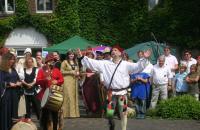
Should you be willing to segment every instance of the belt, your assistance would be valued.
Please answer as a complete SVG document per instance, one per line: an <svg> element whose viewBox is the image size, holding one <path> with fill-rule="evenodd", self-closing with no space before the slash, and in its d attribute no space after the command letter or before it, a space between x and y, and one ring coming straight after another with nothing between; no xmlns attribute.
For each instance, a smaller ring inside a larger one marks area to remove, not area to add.
<svg viewBox="0 0 200 130"><path fill-rule="evenodd" d="M125 88L119 89L108 89L106 90L110 90L116 92L117 92L125 90L127 90L129 87Z"/></svg>
<svg viewBox="0 0 200 130"><path fill-rule="evenodd" d="M167 85L169 83L163 84L154 84L154 83L151 85L158 86Z"/></svg>

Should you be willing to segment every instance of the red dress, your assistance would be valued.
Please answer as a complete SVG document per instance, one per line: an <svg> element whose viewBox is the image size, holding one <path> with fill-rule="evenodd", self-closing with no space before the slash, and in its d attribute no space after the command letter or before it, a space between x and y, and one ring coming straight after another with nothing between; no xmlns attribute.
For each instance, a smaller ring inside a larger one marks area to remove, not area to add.
<svg viewBox="0 0 200 130"><path fill-rule="evenodd" d="M44 93L46 89L47 88L51 87L51 84L53 83L50 83L54 80L57 80L57 85L60 86L63 84L64 80L62 74L59 69L55 68L52 69L50 73L47 69L44 68L46 67L42 67L38 72L38 74L36 80L36 84L41 86L41 90L39 94L38 92L37 98L41 101ZM47 78L49 74L51 78L51 80L48 80Z"/></svg>
<svg viewBox="0 0 200 130"><path fill-rule="evenodd" d="M89 111L95 113L99 112L101 108L100 96L99 95L100 82L100 78L98 74L95 74L89 77L86 77L85 81L82 87L82 90L84 102L85 103L88 110ZM87 74L88 73L92 73L93 72L89 69L86 69Z"/></svg>

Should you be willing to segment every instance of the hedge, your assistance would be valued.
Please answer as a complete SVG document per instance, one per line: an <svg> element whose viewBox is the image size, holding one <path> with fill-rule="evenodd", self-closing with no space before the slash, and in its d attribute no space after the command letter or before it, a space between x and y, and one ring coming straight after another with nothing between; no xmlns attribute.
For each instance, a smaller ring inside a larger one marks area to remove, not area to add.
<svg viewBox="0 0 200 130"><path fill-rule="evenodd" d="M148 115L154 117L158 117L170 119L192 119L199 120L200 118L200 102L195 100L195 98L189 95L183 95L185 96L180 96L163 101L162 101L157 105L156 109L148 111Z"/></svg>

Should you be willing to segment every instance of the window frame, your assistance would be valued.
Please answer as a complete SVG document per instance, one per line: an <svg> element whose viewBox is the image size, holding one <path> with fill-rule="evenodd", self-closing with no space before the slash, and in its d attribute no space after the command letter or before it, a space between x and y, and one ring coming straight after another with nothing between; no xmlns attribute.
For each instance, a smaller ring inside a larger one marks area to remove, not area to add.
<svg viewBox="0 0 200 130"><path fill-rule="evenodd" d="M15 0L11 0L13 1L13 11L9 11L8 8L8 0L4 0L4 7L3 5L4 9L1 13L0 11L0 14L5 14L3 13L8 14L13 14L15 11Z"/></svg>
<svg viewBox="0 0 200 130"><path fill-rule="evenodd" d="M35 0L35 3L36 7L35 5L36 9L36 13L53 13L53 0L52 1L52 10L46 10L46 4L45 5L44 3L47 3L46 2L46 0L43 1L45 2L42 4L44 4L44 10L38 10L38 0Z"/></svg>

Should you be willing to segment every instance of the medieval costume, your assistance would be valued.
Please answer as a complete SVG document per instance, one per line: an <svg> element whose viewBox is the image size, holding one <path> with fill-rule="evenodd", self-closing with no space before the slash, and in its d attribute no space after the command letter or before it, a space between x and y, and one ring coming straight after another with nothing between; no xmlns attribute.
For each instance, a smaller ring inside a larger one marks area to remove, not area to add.
<svg viewBox="0 0 200 130"><path fill-rule="evenodd" d="M63 77L59 69L53 67L53 56L52 54L48 54L45 60L46 66L43 66L38 72L38 74L36 80L36 84L37 84L41 86L41 90L37 97L41 100L43 96L46 89L47 88L51 88L52 85L56 85L61 86L63 83L64 82ZM43 130L47 130L51 122L51 117L53 121L53 130L57 130L58 120L58 113L57 111L53 111L47 108L42 108L41 123L41 127L42 125Z"/></svg>
<svg viewBox="0 0 200 130"><path fill-rule="evenodd" d="M132 73L137 73L142 71L146 66L149 63L147 59L142 59L138 62L136 63L132 63L125 61L120 60L122 59L121 54L122 56L123 49L118 46L116 46L112 48L111 56L112 54L113 59L112 61L106 60L94 60L82 55L81 51L77 49L80 61L81 60L83 66L92 70L102 73L104 80L104 84L109 91L107 106L107 117L109 118L110 130L114 130L114 124L113 115L115 107L118 106L118 110L120 114L122 130L126 130L127 122L127 90L126 90L130 83L130 78L129 74ZM147 51L145 54L146 57L149 57L151 53L149 52L151 51Z"/></svg>
<svg viewBox="0 0 200 130"><path fill-rule="evenodd" d="M64 77L64 83L63 88L64 86L64 101L63 106L64 110L63 111L64 117L74 118L75 117L80 117L79 109L78 96L78 87L79 69L78 64L75 59L74 54L72 51L70 51L67 53L67 57L66 60L63 61L61 65L61 71Z"/></svg>
<svg viewBox="0 0 200 130"><path fill-rule="evenodd" d="M12 104L11 95L11 88L5 88L7 87L7 83L9 79L8 76L9 78L9 73L1 70L0 73L0 92L1 96L0 103L0 129L3 130L10 130L12 125L12 111L11 102Z"/></svg>
<svg viewBox="0 0 200 130"><path fill-rule="evenodd" d="M93 72L89 69L86 69L86 72L87 74L84 82L82 88L83 95L85 104L86 104L87 110L89 112L96 113L100 111L101 105L99 92L100 90L99 91L100 83L100 79L99 74Z"/></svg>
<svg viewBox="0 0 200 130"><path fill-rule="evenodd" d="M11 129L12 123L13 125L12 119L17 119L18 117L18 106L20 91L18 90L20 90L19 86L21 86L21 82L19 81L19 77L15 69L13 68L15 63L15 56L12 54L8 52L2 56L2 61L0 65L0 105L0 129L3 130L7 130Z"/></svg>
<svg viewBox="0 0 200 130"><path fill-rule="evenodd" d="M40 101L36 98L37 92L37 87L35 83L36 81L37 72L38 72L36 67L32 67L34 68L24 68L24 77L25 77L23 82L24 88L24 93L26 100L26 112L27 110L26 118L31 118L31 103L36 113L37 118L39 119L40 115Z"/></svg>

